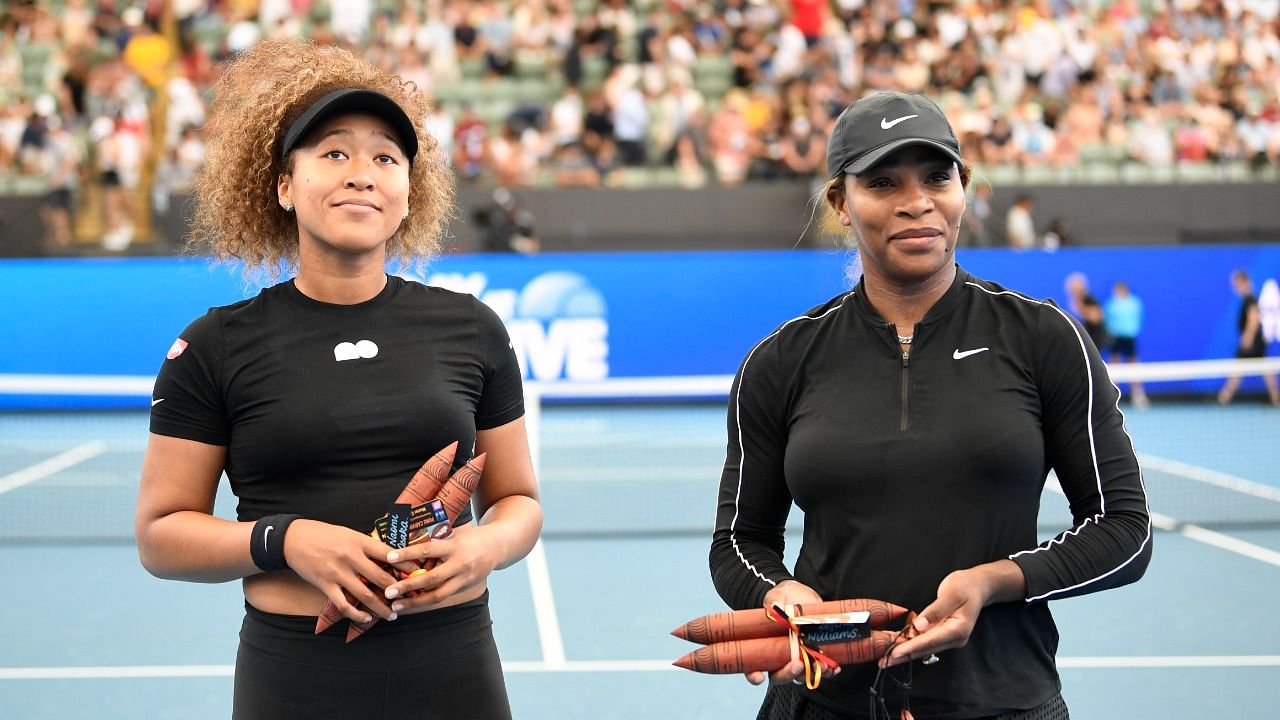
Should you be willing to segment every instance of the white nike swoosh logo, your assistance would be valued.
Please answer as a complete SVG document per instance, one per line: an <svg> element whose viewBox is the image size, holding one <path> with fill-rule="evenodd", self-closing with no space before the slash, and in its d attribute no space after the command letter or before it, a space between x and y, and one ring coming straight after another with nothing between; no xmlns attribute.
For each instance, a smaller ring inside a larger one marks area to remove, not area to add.
<svg viewBox="0 0 1280 720"><path fill-rule="evenodd" d="M988 346L971 350L961 351L958 349L954 350L953 355L953 359L958 360L983 352L989 350Z"/></svg>
<svg viewBox="0 0 1280 720"><path fill-rule="evenodd" d="M918 117L917 113L898 118L892 121L887 120L887 118L882 118L881 125L881 129L887 130L904 121L909 119Z"/></svg>
<svg viewBox="0 0 1280 720"><path fill-rule="evenodd" d="M151 406L153 407L159 403L164 401L164 398L161 398L157 399L153 399L151 402Z"/></svg>
<svg viewBox="0 0 1280 720"><path fill-rule="evenodd" d="M264 551L267 551L269 548L268 541L267 539L269 534L275 526L271 525L266 527L263 538L264 538Z"/></svg>

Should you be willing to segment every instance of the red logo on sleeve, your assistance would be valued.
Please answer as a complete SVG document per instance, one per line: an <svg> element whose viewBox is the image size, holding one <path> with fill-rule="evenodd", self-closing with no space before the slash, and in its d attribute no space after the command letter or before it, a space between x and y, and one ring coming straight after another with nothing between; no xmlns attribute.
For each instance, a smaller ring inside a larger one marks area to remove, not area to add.
<svg viewBox="0 0 1280 720"><path fill-rule="evenodd" d="M172 360L178 358L185 350L188 346L188 343L184 340L178 337L174 342L169 349L166 355L167 359Z"/></svg>

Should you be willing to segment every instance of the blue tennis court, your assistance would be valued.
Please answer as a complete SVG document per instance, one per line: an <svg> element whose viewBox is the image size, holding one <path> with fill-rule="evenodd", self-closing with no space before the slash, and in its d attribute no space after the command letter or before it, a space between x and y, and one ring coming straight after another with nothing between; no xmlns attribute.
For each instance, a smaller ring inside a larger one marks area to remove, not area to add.
<svg viewBox="0 0 1280 720"><path fill-rule="evenodd" d="M706 554L724 433L723 410L713 404L667 406L554 406L543 410L539 445L547 531L535 554L491 579L491 603L516 718L751 718L763 692L738 677L703 676L670 667L670 662L694 647L667 634L680 623L723 606L709 583ZM145 412L0 414L0 572L6 580L6 622L0 632L0 716L18 718L228 718L232 671L242 600L236 584L200 585L153 579L139 566L130 540L132 503L146 431ZM1126 414L1162 528L1148 575L1136 586L1052 604L1062 635L1060 658L1065 695L1075 718L1192 718L1223 715L1274 717L1272 689L1280 676L1280 628L1269 612L1280 583L1279 411L1254 404L1156 403L1149 411ZM1066 518L1062 497L1046 492L1043 526ZM218 512L231 514L231 499L222 493Z"/></svg>

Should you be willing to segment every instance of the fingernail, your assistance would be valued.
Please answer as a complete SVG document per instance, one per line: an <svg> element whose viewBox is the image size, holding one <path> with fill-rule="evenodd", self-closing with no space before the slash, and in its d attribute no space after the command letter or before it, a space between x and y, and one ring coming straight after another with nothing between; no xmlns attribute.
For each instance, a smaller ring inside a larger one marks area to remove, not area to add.
<svg viewBox="0 0 1280 720"><path fill-rule="evenodd" d="M397 619L397 614L394 612L389 615L388 619L389 621L393 621Z"/></svg>
<svg viewBox="0 0 1280 720"><path fill-rule="evenodd" d="M362 616L361 623L366 624L373 622L373 617L369 615Z"/></svg>
<svg viewBox="0 0 1280 720"><path fill-rule="evenodd" d="M399 589L393 586L387 588L384 593L386 598L391 599L396 597L399 593Z"/></svg>
<svg viewBox="0 0 1280 720"><path fill-rule="evenodd" d="M390 551L387 556L387 561L392 563L399 561L400 556L399 552L395 551Z"/></svg>
<svg viewBox="0 0 1280 720"><path fill-rule="evenodd" d="M401 603L393 603L391 607L394 612L397 612L403 609L404 605Z"/></svg>

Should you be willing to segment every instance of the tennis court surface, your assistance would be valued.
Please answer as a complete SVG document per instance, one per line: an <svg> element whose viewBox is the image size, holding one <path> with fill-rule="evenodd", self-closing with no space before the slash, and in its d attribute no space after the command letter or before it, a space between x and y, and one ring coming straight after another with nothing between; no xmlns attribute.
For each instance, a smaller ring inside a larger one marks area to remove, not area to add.
<svg viewBox="0 0 1280 720"><path fill-rule="evenodd" d="M723 403L707 402L548 405L539 413L538 448L547 533L531 557L491 578L491 603L516 719L751 718L763 692L738 677L712 677L675 669L669 663L693 647L667 634L689 618L723 608L708 579L706 554L724 440ZM243 602L237 584L203 585L156 580L139 567L131 539L132 506L146 433L146 411L0 413L0 573L5 579L5 622L0 632L0 718L226 718L230 715L231 674ZM1063 636L1059 654L1065 693L1073 718L1197 718L1211 716L1275 717L1273 690L1280 677L1280 627L1270 610L1280 583L1280 411L1247 399L1225 408L1202 401L1156 401L1147 412L1126 411L1159 525L1153 564L1142 582L1119 590L1051 604ZM1045 492L1042 530L1049 535L1066 520L1065 500L1050 490ZM233 500L223 489L218 514L232 515Z"/></svg>

